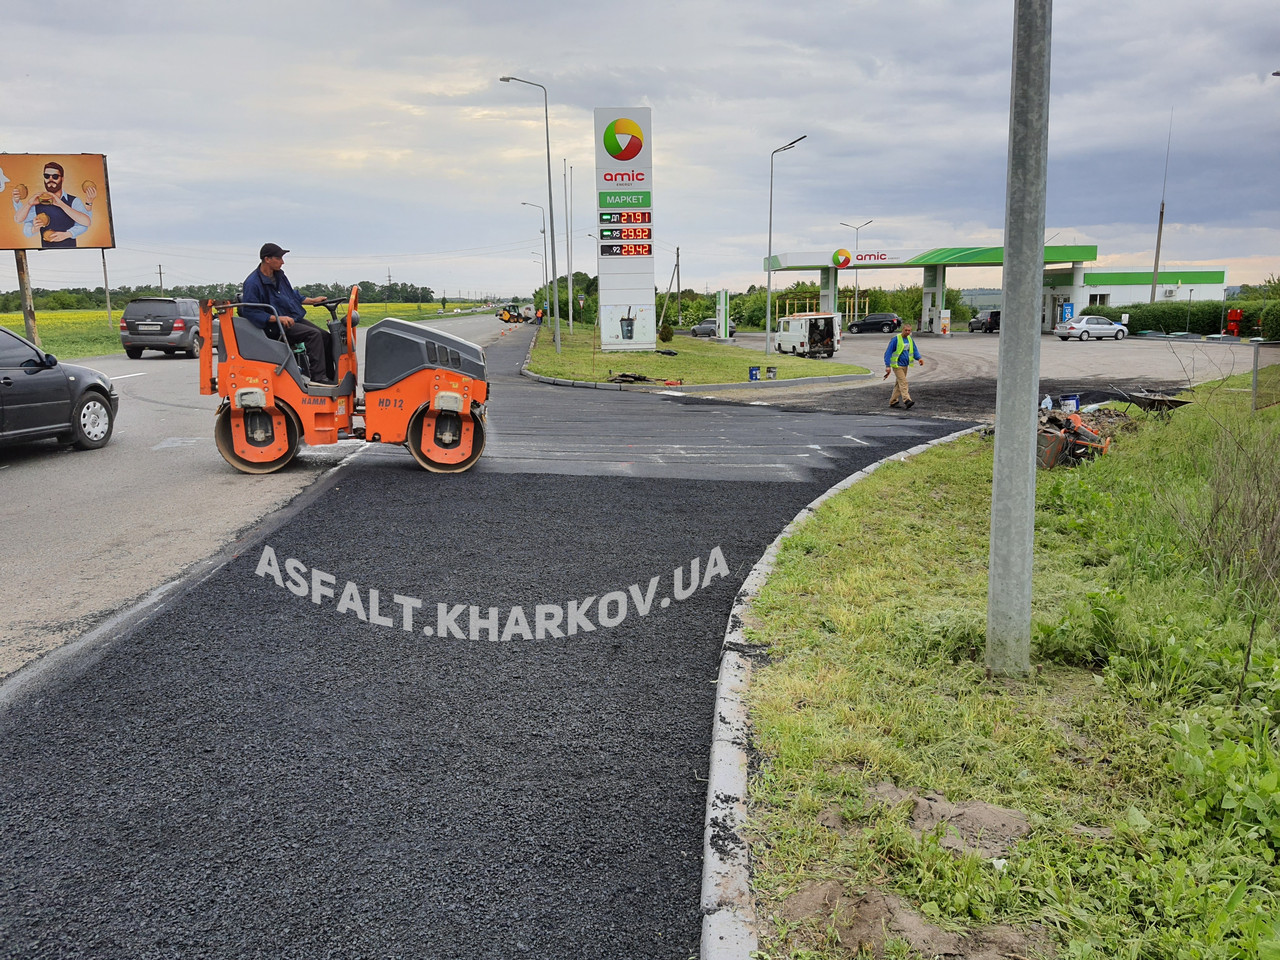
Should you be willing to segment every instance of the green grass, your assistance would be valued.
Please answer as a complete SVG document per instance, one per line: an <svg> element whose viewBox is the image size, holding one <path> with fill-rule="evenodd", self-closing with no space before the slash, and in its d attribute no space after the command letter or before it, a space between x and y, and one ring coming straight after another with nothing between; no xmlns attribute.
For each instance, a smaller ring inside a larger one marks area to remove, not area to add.
<svg viewBox="0 0 1280 960"><path fill-rule="evenodd" d="M755 606L752 637L769 648L770 663L754 673L751 710L760 767L752 780L752 850L758 910L766 918L805 881L839 879L850 888L887 887L947 925L970 927L996 922L1044 924L1068 958L1280 958L1280 733L1280 665L1275 567L1257 567L1277 524L1274 492L1238 530L1221 522L1230 511L1224 468L1248 473L1242 491L1280 487L1276 451L1280 410L1247 416L1248 395L1201 389L1195 405L1118 437L1107 457L1074 470L1042 472L1038 478L1033 657L1042 671L1025 681L989 679L983 667L992 450L990 437L970 436L904 463L892 462L826 504L785 546ZM1021 809L1034 826L1001 871L975 856L959 857L906 830L906 812L870 804L869 787L882 782ZM780 923L761 948L771 959L850 957L819 930ZM840 834L817 824L818 814L835 809L852 829ZM1244 468L1222 451L1260 453ZM1113 831L1108 840L1080 833L1076 825ZM1223 563L1233 541L1247 542L1236 561Z"/></svg>
<svg viewBox="0 0 1280 960"><path fill-rule="evenodd" d="M36 314L37 326L42 348L60 358L68 359L124 353L119 336L118 325L123 304L113 305L112 322L108 322L107 309L94 310L41 311ZM412 321L441 316L440 304L382 303L361 303L362 325L367 326L386 315ZM0 325L25 337L25 323L21 313L0 314ZM314 320L328 319L328 312L322 307L308 307L308 316ZM479 305L452 303L444 317L450 317L455 306L466 311Z"/></svg>
<svg viewBox="0 0 1280 960"><path fill-rule="evenodd" d="M35 318L41 346L45 351L63 359L70 359L123 352L118 333L119 309L113 311L114 323L109 323L105 308L101 310L74 310L39 312ZM0 325L22 336L26 336L24 319L21 313L0 314Z"/></svg>
<svg viewBox="0 0 1280 960"><path fill-rule="evenodd" d="M529 369L535 373L550 377L591 382L606 382L612 373L624 372L641 374L657 380L679 380L686 384L711 384L749 382L749 367L760 367L760 379L765 380L767 366L776 366L779 380L809 377L868 373L867 369L856 365L775 355L767 357L763 352L686 336L678 336L668 343L659 343L657 348L674 350L678 356L671 357L652 351L604 352L599 349L596 327L578 323L572 335L563 321L561 327L561 353L556 355L552 325L546 324L539 328Z"/></svg>

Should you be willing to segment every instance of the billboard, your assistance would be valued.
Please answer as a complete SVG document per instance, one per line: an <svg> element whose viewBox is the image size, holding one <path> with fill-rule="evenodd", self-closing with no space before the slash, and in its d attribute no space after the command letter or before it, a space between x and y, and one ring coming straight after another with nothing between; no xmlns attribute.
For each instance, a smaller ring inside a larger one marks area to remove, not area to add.
<svg viewBox="0 0 1280 960"><path fill-rule="evenodd" d="M651 109L631 106L627 108L595 108L595 118L599 332L602 350L652 350L657 346L656 332L653 247L654 227L652 205L652 148Z"/></svg>
<svg viewBox="0 0 1280 960"><path fill-rule="evenodd" d="M0 154L0 193L8 202L0 216L0 250L39 249L111 248L115 247L105 156L96 154Z"/></svg>

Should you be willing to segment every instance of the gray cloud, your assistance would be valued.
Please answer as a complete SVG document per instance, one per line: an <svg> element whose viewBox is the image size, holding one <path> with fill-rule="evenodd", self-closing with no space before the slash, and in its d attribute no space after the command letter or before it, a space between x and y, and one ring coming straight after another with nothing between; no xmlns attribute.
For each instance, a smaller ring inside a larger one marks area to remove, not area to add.
<svg viewBox="0 0 1280 960"><path fill-rule="evenodd" d="M450 292L525 293L540 281L538 214L520 202L547 203L541 92L496 78L511 73L549 88L557 236L563 241L562 157L574 167L576 267L592 273L593 107L643 105L653 108L658 277L666 276L678 245L687 286L740 288L763 279L770 150L803 133L808 139L775 162L774 249L819 249L853 242L840 220L875 219L860 235L863 248L998 243L1002 232L1013 5L1008 0L790 3L712 0L627 6L580 2L451 4L405 0L223 3L214 8L127 0L107 6L67 2L5 11L6 56L0 64L0 151L107 153L118 248L107 253L113 283L148 283L162 262L171 282L234 280L249 272L259 243L272 238L290 248L294 281L399 278ZM1055 9L1048 233L1095 244L1113 263L1150 261L1172 108L1164 261L1229 263L1233 283L1280 272L1280 212L1272 160L1279 150L1280 26L1273 4L1242 0L1212 8L1186 0L1126 2L1060 1ZM42 286L101 284L96 251L33 254L33 281ZM11 259L0 257L0 288L16 286Z"/></svg>

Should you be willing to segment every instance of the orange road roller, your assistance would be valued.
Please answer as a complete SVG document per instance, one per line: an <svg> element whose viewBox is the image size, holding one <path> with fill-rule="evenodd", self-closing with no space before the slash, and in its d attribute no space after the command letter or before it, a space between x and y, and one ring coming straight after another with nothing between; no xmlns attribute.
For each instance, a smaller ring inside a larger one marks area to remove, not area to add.
<svg viewBox="0 0 1280 960"><path fill-rule="evenodd" d="M326 330L335 384L308 380L290 343L274 339L238 312L242 306L273 308L268 305L205 301L201 303L199 373L201 394L221 396L213 430L218 450L231 465L244 473L263 474L281 469L294 457L302 440L313 447L351 438L406 446L416 461L428 471L447 473L465 472L479 459L484 447L488 388L484 350L478 345L435 329L389 317L371 326L365 336L364 380L361 394L356 344L359 287L352 288L349 298L324 301L330 315Z"/></svg>

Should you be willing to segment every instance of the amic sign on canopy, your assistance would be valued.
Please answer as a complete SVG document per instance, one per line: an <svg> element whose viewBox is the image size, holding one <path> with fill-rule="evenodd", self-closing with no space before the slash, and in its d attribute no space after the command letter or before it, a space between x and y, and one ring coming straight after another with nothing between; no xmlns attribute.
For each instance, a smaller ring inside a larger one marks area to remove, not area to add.
<svg viewBox="0 0 1280 960"><path fill-rule="evenodd" d="M653 350L657 342L653 249L653 209L651 109L632 107L594 109L596 147L599 329L603 351Z"/></svg>

